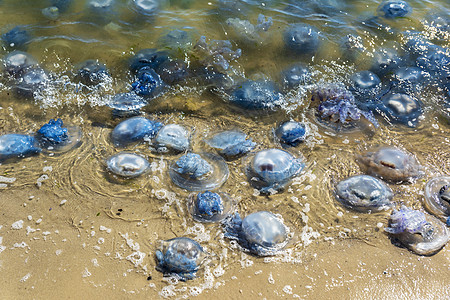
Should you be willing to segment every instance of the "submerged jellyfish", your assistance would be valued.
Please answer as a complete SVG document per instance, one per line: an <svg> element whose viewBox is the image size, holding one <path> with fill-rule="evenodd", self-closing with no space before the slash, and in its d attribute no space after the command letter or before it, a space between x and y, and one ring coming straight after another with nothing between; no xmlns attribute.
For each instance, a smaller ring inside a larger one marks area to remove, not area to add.
<svg viewBox="0 0 450 300"><path fill-rule="evenodd" d="M287 245L289 229L286 225L284 225L281 219L272 213L267 211L259 211L249 215L242 220L237 212L231 219L224 223L225 227L225 237L236 241L241 245L244 250L249 252L258 256L268 256L275 255Z"/></svg>
<svg viewBox="0 0 450 300"><path fill-rule="evenodd" d="M317 112L320 120L326 123L337 130L355 127L355 121L359 121L362 116L376 127L379 126L371 111L362 110L357 107L355 99L352 93L345 89L334 86L319 89L314 92L312 96L313 105L317 107Z"/></svg>
<svg viewBox="0 0 450 300"><path fill-rule="evenodd" d="M139 51L129 60L130 70L134 73L138 73L139 70L145 67L148 67L155 70L163 63L169 60L169 57L167 53L163 51L159 51L151 48L147 48Z"/></svg>
<svg viewBox="0 0 450 300"><path fill-rule="evenodd" d="M150 120L143 117L134 117L123 121L117 125L111 133L111 137L112 141L115 146L125 146L128 144L142 140L146 138L151 139L155 137L157 133L162 127L162 123L155 121Z"/></svg>
<svg viewBox="0 0 450 300"><path fill-rule="evenodd" d="M348 34L342 38L340 42L340 46L342 54L342 58L349 61L355 61L360 57L363 55L366 50L364 46L362 37L358 35L352 34Z"/></svg>
<svg viewBox="0 0 450 300"><path fill-rule="evenodd" d="M398 90L404 93L408 94L412 92L418 91L423 83L424 75L423 77L423 72L420 68L414 67L403 67L396 70L393 75L394 79L394 85L396 86L396 90Z"/></svg>
<svg viewBox="0 0 450 300"><path fill-rule="evenodd" d="M165 83L170 85L182 82L184 80L189 76L189 72L187 66L185 62L181 60L172 60L170 61L166 61L160 64L155 71Z"/></svg>
<svg viewBox="0 0 450 300"><path fill-rule="evenodd" d="M160 249L156 251L157 266L157 270L165 274L163 275L174 276L182 280L186 280L195 278L196 273L200 268L204 260L207 256L200 244L190 238L180 237L164 241L162 241Z"/></svg>
<svg viewBox="0 0 450 300"><path fill-rule="evenodd" d="M216 68L220 71L227 71L230 67L230 63L236 60L240 57L242 53L241 49L232 50L232 45L230 41L226 40L210 40L208 43L205 36L201 36L194 48L195 53L197 57L201 58L201 63L206 66L212 66Z"/></svg>
<svg viewBox="0 0 450 300"><path fill-rule="evenodd" d="M168 152L169 150L173 150L177 152L181 152L186 151L189 147L190 142L189 139L189 133L187 129L180 125L174 124L170 124L162 127L157 134L154 140L154 145L158 151L163 152Z"/></svg>
<svg viewBox="0 0 450 300"><path fill-rule="evenodd" d="M65 152L78 146L82 143L81 139L82 135L81 130L78 126L73 126L63 127L63 121L59 118L56 120L52 119L46 124L45 124L38 130L37 135L40 144L44 149L59 152Z"/></svg>
<svg viewBox="0 0 450 300"><path fill-rule="evenodd" d="M445 222L450 227L450 176L440 176L432 179L426 184L425 189L425 196L424 203L427 210Z"/></svg>
<svg viewBox="0 0 450 300"><path fill-rule="evenodd" d="M132 90L137 94L142 96L151 97L156 97L161 94L165 86L160 77L154 70L148 67L143 67L138 71L137 76L137 80L132 85Z"/></svg>
<svg viewBox="0 0 450 300"><path fill-rule="evenodd" d="M132 92L126 93L120 93L115 95L111 97L110 101L107 105L113 109L112 114L116 117L128 117L135 116L140 114L140 109L147 105L147 101L142 97Z"/></svg>
<svg viewBox="0 0 450 300"><path fill-rule="evenodd" d="M358 156L356 161L364 172L370 175L377 176L385 180L395 182L401 182L410 181L423 175L422 168L412 154L405 152L397 148L391 147L383 147L374 152L368 152L365 154Z"/></svg>
<svg viewBox="0 0 450 300"><path fill-rule="evenodd" d="M389 0L381 3L377 9L379 14L384 17L390 19L402 17L404 17L408 15L412 12L412 7L406 1L400 0Z"/></svg>
<svg viewBox="0 0 450 300"><path fill-rule="evenodd" d="M106 165L108 170L113 173L120 176L128 178L134 178L139 176L146 172L150 168L150 163L146 159L139 155L132 153L123 152L110 156L106 161Z"/></svg>
<svg viewBox="0 0 450 300"><path fill-rule="evenodd" d="M247 109L253 109L258 110L267 109L271 109L273 110L280 106L280 101L281 95L278 91L273 82L269 81L258 81L248 80L233 89L229 98L230 102L240 107Z"/></svg>
<svg viewBox="0 0 450 300"><path fill-rule="evenodd" d="M196 221L201 222L218 222L223 220L231 214L235 207L235 203L229 195L221 192L217 193L208 191L204 192L201 192L197 194L191 194L188 199L187 203L188 209L191 214Z"/></svg>
<svg viewBox="0 0 450 300"><path fill-rule="evenodd" d="M267 31L273 24L272 18L270 17L266 18L263 14L259 14L256 25L253 25L250 21L246 20L242 20L238 18L229 18L226 20L226 24L231 27L236 34L238 38L242 39L244 42L257 43L264 41L260 33Z"/></svg>
<svg viewBox="0 0 450 300"><path fill-rule="evenodd" d="M247 168L247 174L253 186L264 193L268 193L273 190L281 190L292 178L300 173L304 166L304 164L300 158L296 158L286 151L278 149L268 149L257 152L254 156L250 164Z"/></svg>
<svg viewBox="0 0 450 300"><path fill-rule="evenodd" d="M29 54L25 52L15 50L11 52L5 56L3 60L4 70L9 74L15 77L19 76L27 69L31 67L36 67L38 64L34 57Z"/></svg>
<svg viewBox="0 0 450 300"><path fill-rule="evenodd" d="M22 158L37 154L41 152L41 148L39 148L38 141L32 136L20 134L8 134L0 136L0 162L8 159L15 158Z"/></svg>
<svg viewBox="0 0 450 300"><path fill-rule="evenodd" d="M26 97L33 97L34 93L40 91L45 85L49 81L49 77L46 71L39 67L32 67L23 71L19 78L18 78L17 82L15 86L15 91L20 95Z"/></svg>
<svg viewBox="0 0 450 300"><path fill-rule="evenodd" d="M77 80L86 85L91 86L96 85L104 81L110 77L105 65L101 63L97 60L88 60L81 63L75 68L77 69L75 77Z"/></svg>
<svg viewBox="0 0 450 300"><path fill-rule="evenodd" d="M367 175L357 175L348 178L338 183L335 190L335 195L338 201L347 207L356 211L363 212L368 212L384 210L390 208L392 205L391 200L393 197L393 192L385 183L378 179Z"/></svg>
<svg viewBox="0 0 450 300"><path fill-rule="evenodd" d="M305 140L307 133L306 126L302 123L294 121L288 121L283 123L275 130L275 134L278 138L282 144L290 146L296 146Z"/></svg>
<svg viewBox="0 0 450 300"><path fill-rule="evenodd" d="M132 8L136 12L145 16L151 16L156 14L161 8L165 2L165 0L131 0Z"/></svg>
<svg viewBox="0 0 450 300"><path fill-rule="evenodd" d="M172 180L177 186L190 191L212 190L222 185L227 180L229 173L228 167L223 159L216 155L208 153L204 153L201 155L193 153L189 153L182 156L174 163L169 167L169 174Z"/></svg>
<svg viewBox="0 0 450 300"><path fill-rule="evenodd" d="M450 56L445 48L433 45L433 46L428 47L426 51L420 56L416 59L417 66L426 72L430 75L432 79L445 82L450 78Z"/></svg>
<svg viewBox="0 0 450 300"><path fill-rule="evenodd" d="M412 251L420 255L432 255L438 252L450 239L450 234L445 225L437 219L420 211L402 206L400 210L394 210L391 215L389 225L385 230L397 238L405 246Z"/></svg>
<svg viewBox="0 0 450 300"><path fill-rule="evenodd" d="M13 28L13 29L2 35L2 40L5 46L9 48L20 48L26 45L31 39L31 37L28 31L21 26L17 26Z"/></svg>
<svg viewBox="0 0 450 300"><path fill-rule="evenodd" d="M218 150L219 154L227 159L231 159L244 154L254 149L256 145L251 139L247 139L247 135L245 133L238 131L224 131L214 135L212 138L205 140L206 143L211 147Z"/></svg>
<svg viewBox="0 0 450 300"><path fill-rule="evenodd" d="M301 85L307 84L311 82L311 73L308 67L301 63L296 63L283 70L281 73L281 80L283 85L285 89L289 90L297 87Z"/></svg>
<svg viewBox="0 0 450 300"><path fill-rule="evenodd" d="M400 123L406 125L410 127L415 127L418 125L419 119L423 112L421 102L413 97L409 95L402 93L389 92L381 98L379 102L374 102L368 105L384 116L390 121L394 123Z"/></svg>
<svg viewBox="0 0 450 300"><path fill-rule="evenodd" d="M287 49L296 55L313 54L318 50L320 42L318 30L313 26L305 24L298 23L290 26L284 31L283 36L284 43Z"/></svg>
<svg viewBox="0 0 450 300"><path fill-rule="evenodd" d="M376 74L381 78L399 66L402 62L401 58L398 54L396 50L392 48L387 48L383 49L379 49L374 53L374 57L371 69L369 70Z"/></svg>

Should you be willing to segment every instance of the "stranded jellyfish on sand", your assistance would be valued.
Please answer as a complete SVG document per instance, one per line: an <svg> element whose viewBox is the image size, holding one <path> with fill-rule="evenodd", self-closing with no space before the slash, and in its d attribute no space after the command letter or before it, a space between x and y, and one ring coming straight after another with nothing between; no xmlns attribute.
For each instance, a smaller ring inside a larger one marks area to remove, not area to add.
<svg viewBox="0 0 450 300"><path fill-rule="evenodd" d="M219 222L223 220L229 216L233 211L235 207L235 203L231 197L228 194L220 192L218 193L208 191L204 192L201 192L197 194L190 194L187 203L188 209L191 214L196 221L201 222Z"/></svg>
<svg viewBox="0 0 450 300"><path fill-rule="evenodd" d="M174 276L182 280L186 280L195 278L197 272L201 266L204 260L207 256L200 244L190 238L180 237L164 241L162 241L161 246L156 252L157 266L157 270L165 274L163 275Z"/></svg>
<svg viewBox="0 0 450 300"><path fill-rule="evenodd" d="M163 125L159 122L150 120L143 117L134 117L123 121L116 126L113 130L111 134L111 138L113 143L116 147L125 146L131 143L144 140L144 138L150 139L154 138Z"/></svg>
<svg viewBox="0 0 450 300"><path fill-rule="evenodd" d="M392 205L391 200L393 197L393 192L385 183L378 179L367 175L357 175L348 178L338 183L335 190L335 195L338 201L347 207L356 211L363 212L368 212L384 210L390 208Z"/></svg>
<svg viewBox="0 0 450 300"><path fill-rule="evenodd" d="M302 142L306 139L307 131L306 126L302 123L294 121L288 121L281 124L275 131L275 135L280 141L283 145L292 146L296 146Z"/></svg>
<svg viewBox="0 0 450 300"><path fill-rule="evenodd" d="M81 129L77 126L70 126L64 127L63 121L59 117L57 120L51 119L48 123L43 125L37 132L37 137L42 148L49 151L56 152L65 152L79 146L82 142L81 140L82 134Z"/></svg>
<svg viewBox="0 0 450 300"><path fill-rule="evenodd" d="M179 159L170 166L169 170L169 174L173 182L180 187L190 191L197 191L212 190L222 185L227 180L229 173L228 166L222 158L216 155L209 153L196 154L194 153L187 153L179 158Z"/></svg>
<svg viewBox="0 0 450 300"><path fill-rule="evenodd" d="M398 239L407 248L420 255L432 255L436 253L447 243L450 238L450 233L444 224L434 217L426 214L420 211L402 206L400 210L394 210L391 215L388 227L384 229Z"/></svg>
<svg viewBox="0 0 450 300"><path fill-rule="evenodd" d="M206 140L205 141L209 146L217 150L219 154L227 159L231 159L244 154L254 149L256 145L251 139L247 139L247 135L240 131L235 131L231 130L217 133L213 137Z"/></svg>
<svg viewBox="0 0 450 300"><path fill-rule="evenodd" d="M247 169L247 174L252 185L264 193L269 193L272 191L280 190L295 176L299 174L305 165L300 158L296 158L286 151L278 149L269 149L260 151L254 155Z"/></svg>
<svg viewBox="0 0 450 300"><path fill-rule="evenodd" d="M445 222L450 227L450 176L440 176L432 179L426 184L425 189L425 198L424 203L427 210Z"/></svg>
<svg viewBox="0 0 450 300"><path fill-rule="evenodd" d="M188 130L182 126L177 124L169 124L162 127L157 134L155 138L153 143L156 148L159 152L167 152L171 150L175 152L181 152L185 151L189 148L190 142L190 135Z"/></svg>
<svg viewBox="0 0 450 300"><path fill-rule="evenodd" d="M150 163L146 159L139 155L132 153L121 152L110 157L106 159L106 166L109 171L117 175L127 178L132 178L137 177L146 172L150 168Z"/></svg>
<svg viewBox="0 0 450 300"><path fill-rule="evenodd" d="M266 211L259 211L249 215L242 220L237 212L226 224L225 222L225 237L237 241L245 251L249 251L253 254L260 256L266 256L275 255L286 246L288 239L289 228L283 224L282 220L273 213Z"/></svg>
<svg viewBox="0 0 450 300"><path fill-rule="evenodd" d="M8 159L15 158L22 158L37 154L41 152L41 149L39 147L37 139L33 136L20 134L8 134L0 136L0 162Z"/></svg>
<svg viewBox="0 0 450 300"><path fill-rule="evenodd" d="M415 157L411 154L397 148L391 147L383 147L374 152L368 152L362 155L359 155L356 160L362 170L367 174L376 176L388 181L395 182L403 182L410 181L423 175L422 169Z"/></svg>

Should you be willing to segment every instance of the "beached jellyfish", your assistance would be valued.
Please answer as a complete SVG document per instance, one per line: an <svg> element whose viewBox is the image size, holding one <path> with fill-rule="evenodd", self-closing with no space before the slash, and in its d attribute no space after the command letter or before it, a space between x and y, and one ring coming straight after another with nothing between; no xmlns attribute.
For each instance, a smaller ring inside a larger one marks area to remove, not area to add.
<svg viewBox="0 0 450 300"><path fill-rule="evenodd" d="M32 67L23 71L23 72L19 77L15 86L15 91L20 95L26 97L33 97L34 93L44 88L49 79L48 73L43 69L39 67Z"/></svg>
<svg viewBox="0 0 450 300"><path fill-rule="evenodd" d="M369 70L376 74L381 78L387 74L400 66L402 62L401 58L396 50L392 48L387 48L383 49L378 49L374 54L373 63L372 61L372 66Z"/></svg>
<svg viewBox="0 0 450 300"><path fill-rule="evenodd" d="M130 59L129 64L131 71L136 74L141 68L148 67L152 69L158 68L160 64L169 60L168 53L164 51L160 51L151 48L147 48L139 51Z"/></svg>
<svg viewBox="0 0 450 300"><path fill-rule="evenodd" d="M251 139L247 139L247 135L240 131L235 131L232 130L220 132L216 134L211 138L205 140L206 143L211 147L217 150L219 154L228 159L232 159L244 154L254 149L256 145Z"/></svg>
<svg viewBox="0 0 450 300"><path fill-rule="evenodd" d="M406 182L419 177L423 176L422 168L414 156L409 153L394 147L383 147L373 152L368 152L362 155L359 155L356 160L362 170L367 174L379 177L385 180L393 182Z"/></svg>
<svg viewBox="0 0 450 300"><path fill-rule="evenodd" d="M288 90L295 88L299 86L311 83L311 73L308 67L302 63L296 63L284 69L281 73L281 81L284 88Z"/></svg>
<svg viewBox="0 0 450 300"><path fill-rule="evenodd" d="M444 223L441 222L434 217L417 210L402 206L400 210L394 210L390 216L389 227L385 228L386 232L390 233L395 237L405 246L412 251L420 255L432 255L438 252L450 239L450 233Z"/></svg>
<svg viewBox="0 0 450 300"><path fill-rule="evenodd" d="M318 50L320 42L318 30L313 26L305 24L298 23L290 26L284 31L283 38L286 48L296 55L310 54L314 54Z"/></svg>
<svg viewBox="0 0 450 300"><path fill-rule="evenodd" d="M91 86L96 85L107 80L110 76L107 70L105 65L97 60L88 60L81 63L76 66L75 79L86 85Z"/></svg>
<svg viewBox="0 0 450 300"><path fill-rule="evenodd" d="M296 158L286 151L278 149L266 149L256 153L247 168L247 174L252 185L264 193L269 193L273 191L281 190L293 177L299 174L305 165L300 158Z"/></svg>
<svg viewBox="0 0 450 300"><path fill-rule="evenodd" d="M22 158L30 156L41 152L41 149L38 144L38 141L32 136L20 134L8 134L0 136L0 162L8 159L17 158Z"/></svg>
<svg viewBox="0 0 450 300"><path fill-rule="evenodd" d="M412 7L406 1L400 0L388 0L390 1L385 1L380 4L377 10L379 14L380 15L386 18L390 19L404 17L408 15L412 12Z"/></svg>
<svg viewBox="0 0 450 300"><path fill-rule="evenodd" d="M239 214L237 213L230 219L224 223L225 227L225 237L237 241L244 251L247 251L258 256L268 256L275 255L286 246L288 239L289 228L284 224L281 219L271 212L265 211L259 211L249 215L242 220Z"/></svg>
<svg viewBox="0 0 450 300"><path fill-rule="evenodd" d="M200 244L192 239L184 237L180 237L162 241L160 248L156 252L157 266L157 270L168 276L174 276L181 280L185 280L194 279L203 262L207 256Z"/></svg>
<svg viewBox="0 0 450 300"><path fill-rule="evenodd" d="M150 167L150 163L143 157L139 155L132 153L122 152L111 156L106 159L106 166L108 170L114 174L127 178L134 178L139 176L145 173Z"/></svg>
<svg viewBox="0 0 450 300"><path fill-rule="evenodd" d="M59 117L57 120L51 119L48 123L43 125L38 131L36 136L42 148L49 151L54 152L65 152L69 150L79 146L81 143L82 134L81 129L77 126L70 126L64 127L63 121Z"/></svg>
<svg viewBox="0 0 450 300"><path fill-rule="evenodd" d="M275 130L275 134L283 145L296 146L305 140L307 132L306 126L302 123L294 121L288 121L283 123Z"/></svg>
<svg viewBox="0 0 450 300"><path fill-rule="evenodd" d="M29 33L24 27L20 26L17 26L13 28L13 29L2 35L2 40L5 47L17 49L18 48L23 48L31 39L31 37Z"/></svg>
<svg viewBox="0 0 450 300"><path fill-rule="evenodd" d="M156 68L156 72L166 84L172 85L181 82L186 79L189 75L189 71L185 62L181 60L172 60L170 61L166 61L162 63Z"/></svg>
<svg viewBox="0 0 450 300"><path fill-rule="evenodd" d="M179 51L183 52L192 46L192 33L187 31L178 29L175 29L170 31L159 39L159 44L162 49L167 49L175 54L179 54Z"/></svg>
<svg viewBox="0 0 450 300"><path fill-rule="evenodd" d="M154 70L149 67L144 67L139 70L137 74L137 80L132 85L132 91L139 95L147 97L152 97L150 98L156 97L162 93L166 85L162 81L160 77Z"/></svg>
<svg viewBox="0 0 450 300"><path fill-rule="evenodd" d="M197 194L193 194L189 195L187 203L188 209L191 214L196 221L201 222L219 222L225 219L232 213L235 208L235 204L236 204L233 200L228 194L220 192L217 193L209 191L201 192Z"/></svg>
<svg viewBox="0 0 450 300"><path fill-rule="evenodd" d="M143 117L134 117L123 121L117 125L114 129L111 134L111 138L113 143L116 147L125 146L131 143L144 140L145 139L151 139L155 137L157 133L162 127L162 123L155 121L150 120Z"/></svg>
<svg viewBox="0 0 450 300"><path fill-rule="evenodd" d="M254 109L258 110L265 109L271 109L273 110L280 106L280 101L281 95L273 82L264 80L255 81L251 80L248 80L233 88L229 100L232 103L240 107L247 109Z"/></svg>
<svg viewBox="0 0 450 300"><path fill-rule="evenodd" d="M19 76L27 69L31 67L36 67L38 64L36 60L29 54L25 52L15 50L7 54L3 59L4 70L9 74L15 77Z"/></svg>
<svg viewBox="0 0 450 300"><path fill-rule="evenodd" d="M201 63L206 66L211 66L216 67L218 71L222 72L228 70L231 62L236 60L242 55L241 49L232 50L233 47L231 42L227 40L210 40L208 43L205 36L201 36L200 38L194 47L195 56L199 58Z"/></svg>
<svg viewBox="0 0 450 300"><path fill-rule="evenodd" d="M450 227L450 176L440 176L432 179L426 184L425 189L425 196L424 203L427 210L443 221Z"/></svg>
<svg viewBox="0 0 450 300"><path fill-rule="evenodd" d="M142 97L133 92L128 92L126 93L121 93L113 95L107 105L113 109L112 114L115 117L128 117L135 116L140 114L140 109L146 106L148 102Z"/></svg>
<svg viewBox="0 0 450 300"><path fill-rule="evenodd" d="M167 152L171 150L177 152L181 152L185 151L189 148L190 142L190 135L188 130L184 127L180 125L176 124L169 124L162 127L157 134L154 140L153 144L159 152Z"/></svg>
<svg viewBox="0 0 450 300"><path fill-rule="evenodd" d="M180 187L190 191L197 191L212 190L222 185L227 180L229 173L228 166L222 158L216 155L208 153L199 154L191 153L187 153L179 158L179 159L170 166L169 170L169 174L173 182Z"/></svg>
<svg viewBox="0 0 450 300"><path fill-rule="evenodd" d="M419 119L423 112L422 107L422 103L418 100L412 96L402 93L389 92L380 99L380 100L368 105L381 114L391 122L394 123L400 123L406 125L410 127L415 127L418 125Z"/></svg>
<svg viewBox="0 0 450 300"><path fill-rule="evenodd" d="M372 123L375 127L379 126L377 121L371 111L362 110L358 108L355 98L351 92L338 86L322 87L314 91L311 99L312 101L312 106L317 108L317 113L320 121L337 130L352 128L357 124L356 122L360 120L362 115L367 121Z"/></svg>
<svg viewBox="0 0 450 300"><path fill-rule="evenodd" d="M389 209L392 205L391 200L394 196L392 190L382 181L374 177L366 175L356 175L339 182L336 186L335 193L336 199L345 206L356 211L363 212L374 212Z"/></svg>

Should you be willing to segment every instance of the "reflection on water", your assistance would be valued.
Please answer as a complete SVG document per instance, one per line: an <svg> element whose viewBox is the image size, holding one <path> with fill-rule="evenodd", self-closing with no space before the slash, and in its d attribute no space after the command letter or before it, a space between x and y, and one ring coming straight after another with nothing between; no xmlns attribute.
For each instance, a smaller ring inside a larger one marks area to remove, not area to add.
<svg viewBox="0 0 450 300"><path fill-rule="evenodd" d="M329 270L330 261L312 262L318 252L342 262L344 257L327 249L330 245L357 256L356 250L346 249L346 244L362 241L375 247L381 263L390 263L386 256L415 260L413 254L395 246L383 231L390 211L367 214L350 211L335 200L334 189L339 181L362 172L355 160L356 156L380 146L394 146L412 153L423 167L424 177L407 184L388 184L394 193L394 206L399 208L402 204L422 211L423 189L427 181L438 175L450 173L449 137L450 107L450 7L446 1L409 1L413 12L402 18L383 17L377 10L379 1L240 1L236 0L202 1L177 0L169 1L69 1L20 1L5 0L0 3L3 69L0 85L0 134L15 133L34 135L50 119L60 118L67 124L81 127L82 144L67 152L47 151L28 158L3 162L0 166L1 201L7 213L0 222L0 267L11 273L15 266L22 271L16 281L30 288L42 289L45 284L39 277L44 268L35 262L38 256L57 257L45 275L56 279L61 268L92 287L116 289L129 295L194 296L223 285L249 292L233 280L244 273L252 283L262 271L273 282L272 272L284 268L296 273L299 263ZM245 254L237 242L226 239L220 224L204 224L193 221L187 206L188 193L170 181L169 169L184 153L158 151L149 139L116 148L110 138L114 127L126 118L138 115L166 124L179 124L189 131L190 151L194 153L216 152L207 141L220 131L239 130L258 145L249 155L227 158L229 177L219 191L229 194L237 203L237 211L244 217L257 211L269 211L281 216L291 232L284 253L262 259ZM186 235L200 242L209 256L197 279L183 283L155 271L155 251L159 241ZM305 162L306 167L281 190L259 191L247 175L246 168L256 152L271 148L283 149ZM123 151L137 154L150 162L149 171L136 178L122 178L108 172L106 158ZM303 270L314 281L306 287L290 287L291 275L278 276L279 295L320 295L324 279L312 271ZM280 142L274 131L288 120L301 122L305 140L292 147ZM441 275L448 271L448 264L439 265L449 255L446 248L426 262L427 268ZM377 280L378 264L367 270L369 287ZM448 283L436 281L435 291L449 291ZM361 289L351 293L353 298L368 294ZM362 276L367 268L357 265L357 274ZM406 295L421 297L422 293L405 291ZM418 273L413 273L420 283L427 280ZM126 274L139 274L128 283ZM327 281L327 292L337 288ZM21 257L20 262L11 263L16 254ZM8 60L14 50L22 52ZM408 260L400 264L408 269Z"/></svg>

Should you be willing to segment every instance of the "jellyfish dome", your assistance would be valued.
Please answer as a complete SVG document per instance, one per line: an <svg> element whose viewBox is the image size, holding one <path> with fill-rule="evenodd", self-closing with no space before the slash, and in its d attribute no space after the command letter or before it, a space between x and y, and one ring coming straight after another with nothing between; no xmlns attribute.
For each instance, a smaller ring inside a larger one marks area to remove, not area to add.
<svg viewBox="0 0 450 300"><path fill-rule="evenodd" d="M197 194L193 194L189 195L187 203L188 209L191 214L196 221L201 222L205 222L209 223L214 222L219 222L227 218L232 213L235 208L235 203L231 197L228 194L220 192L216 193L216 192L207 191L205 192L201 192Z"/></svg>
<svg viewBox="0 0 450 300"><path fill-rule="evenodd" d="M65 152L74 148L78 147L82 142L82 134L81 129L77 126L70 126L64 127L63 121L59 118L55 120L51 119L47 124L45 124L38 130L37 134L37 138L42 148L48 151L55 152Z"/></svg>
<svg viewBox="0 0 450 300"><path fill-rule="evenodd" d="M37 154L41 152L38 142L35 137L27 135L19 134L7 134L0 136L0 162L8 159L17 158L22 158Z"/></svg>
<svg viewBox="0 0 450 300"><path fill-rule="evenodd" d="M425 195L424 200L425 208L431 213L443 221L450 227L450 176L439 176L432 179L426 184L425 189Z"/></svg>
<svg viewBox="0 0 450 300"><path fill-rule="evenodd" d="M134 178L139 176L145 173L150 167L150 163L146 159L139 155L132 153L122 152L117 154L113 155L106 159L106 165L108 170L114 174L127 178Z"/></svg>

